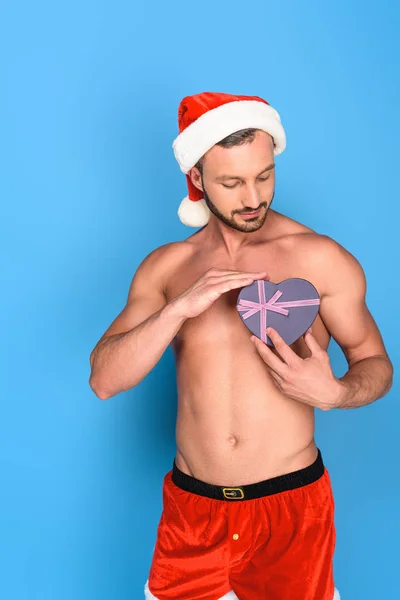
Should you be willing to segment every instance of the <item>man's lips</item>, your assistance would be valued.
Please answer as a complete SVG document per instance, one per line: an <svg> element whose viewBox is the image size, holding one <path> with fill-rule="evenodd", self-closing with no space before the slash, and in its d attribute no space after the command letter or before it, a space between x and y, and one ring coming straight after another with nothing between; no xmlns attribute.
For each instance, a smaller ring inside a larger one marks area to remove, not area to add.
<svg viewBox="0 0 400 600"><path fill-rule="evenodd" d="M244 218L248 218L256 216L259 214L261 209L257 209L259 210L249 213L238 213Z"/></svg>

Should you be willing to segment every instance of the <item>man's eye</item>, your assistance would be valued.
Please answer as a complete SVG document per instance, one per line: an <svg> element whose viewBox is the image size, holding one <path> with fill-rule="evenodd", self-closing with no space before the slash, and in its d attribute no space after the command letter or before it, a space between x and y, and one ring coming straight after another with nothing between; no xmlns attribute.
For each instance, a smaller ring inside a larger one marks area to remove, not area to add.
<svg viewBox="0 0 400 600"><path fill-rule="evenodd" d="M224 187L229 188L234 188L238 186L239 184L237 183L233 185L230 185L222 184ZM259 178L259 181L266 181L270 178L269 174L267 177L263 178Z"/></svg>

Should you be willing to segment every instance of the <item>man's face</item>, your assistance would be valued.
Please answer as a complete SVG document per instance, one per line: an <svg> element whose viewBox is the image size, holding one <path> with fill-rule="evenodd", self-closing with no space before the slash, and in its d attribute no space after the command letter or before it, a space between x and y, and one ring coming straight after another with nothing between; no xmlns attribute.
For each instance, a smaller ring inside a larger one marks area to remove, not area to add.
<svg viewBox="0 0 400 600"><path fill-rule="evenodd" d="M211 212L219 219L227 225L236 230L244 232L254 232L261 228L266 219L269 207L273 200L275 185L273 141L270 135L262 131L257 131L253 141L229 148L224 148L215 144L204 156L202 177L196 168L192 180L198 188L202 186L205 201ZM258 211L253 215L249 214L253 211Z"/></svg>

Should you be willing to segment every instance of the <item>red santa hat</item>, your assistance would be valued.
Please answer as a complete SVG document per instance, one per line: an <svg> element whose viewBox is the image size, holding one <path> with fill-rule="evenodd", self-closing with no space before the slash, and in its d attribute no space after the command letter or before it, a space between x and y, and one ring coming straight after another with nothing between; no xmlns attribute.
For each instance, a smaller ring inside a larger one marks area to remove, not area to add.
<svg viewBox="0 0 400 600"><path fill-rule="evenodd" d="M210 217L210 212L204 200L202 191L195 187L188 174L190 170L207 151L218 142L234 132L244 129L253 128L263 130L270 134L274 141L274 155L279 155L286 147L286 138L279 114L267 101L257 96L247 96L213 92L204 92L183 98L178 109L178 118L179 134L173 142L173 150L182 172L186 174L189 195L181 201L178 211L179 218L186 225L194 227L201 227L207 224Z"/></svg>

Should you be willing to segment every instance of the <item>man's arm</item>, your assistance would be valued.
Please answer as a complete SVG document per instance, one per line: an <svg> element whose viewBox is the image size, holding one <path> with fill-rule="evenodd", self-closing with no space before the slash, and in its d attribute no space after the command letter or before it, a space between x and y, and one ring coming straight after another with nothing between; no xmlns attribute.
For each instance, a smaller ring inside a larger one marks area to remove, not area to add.
<svg viewBox="0 0 400 600"><path fill-rule="evenodd" d="M349 369L340 379L342 392L337 404L337 408L357 408L371 403L385 395L392 386L393 367L385 348L381 334L366 304L366 279L362 268L356 258L339 244L326 236L321 236L320 243L319 265L325 274L323 286L324 293L321 294L320 315L328 331L341 348L347 360Z"/></svg>
<svg viewBox="0 0 400 600"><path fill-rule="evenodd" d="M167 347L180 328L185 319L176 308L174 302L167 303L163 290L166 263L165 256L165 247L160 247L147 256L138 267L131 284L126 305L97 343L90 356L91 372L89 383L96 395L101 399L107 399L138 384L149 372L159 360Z"/></svg>

